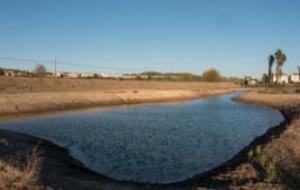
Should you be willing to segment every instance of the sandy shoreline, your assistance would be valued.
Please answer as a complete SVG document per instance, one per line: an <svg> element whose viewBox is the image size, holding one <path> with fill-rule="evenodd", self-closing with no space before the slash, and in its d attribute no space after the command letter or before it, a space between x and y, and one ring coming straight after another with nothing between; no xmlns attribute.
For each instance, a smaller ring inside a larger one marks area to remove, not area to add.
<svg viewBox="0 0 300 190"><path fill-rule="evenodd" d="M126 105L150 103L171 102L183 101L225 94L238 91L240 89L219 89L215 90L202 91L194 90L133 90L111 91L100 91L78 92L44 92L28 93L6 94L0 95L0 118L6 118L13 117L17 115L31 115L59 111L59 112L84 108L92 108L109 107Z"/></svg>

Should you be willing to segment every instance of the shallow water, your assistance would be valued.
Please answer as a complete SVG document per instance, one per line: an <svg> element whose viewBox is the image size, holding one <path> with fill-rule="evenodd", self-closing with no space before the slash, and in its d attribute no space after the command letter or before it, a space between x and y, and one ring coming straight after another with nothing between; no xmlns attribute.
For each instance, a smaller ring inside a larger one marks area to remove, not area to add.
<svg viewBox="0 0 300 190"><path fill-rule="evenodd" d="M107 176L117 179L124 180L164 183L183 180L213 168L228 160L257 136L262 135L268 128L277 124L284 119L278 111L266 108L249 105L232 101L231 98L238 94L231 94L217 97L170 105L144 105L140 107L132 106L103 111L87 112L28 119L19 121L0 122L0 128L21 132L49 140L69 149L74 157L80 160L89 168Z"/></svg>

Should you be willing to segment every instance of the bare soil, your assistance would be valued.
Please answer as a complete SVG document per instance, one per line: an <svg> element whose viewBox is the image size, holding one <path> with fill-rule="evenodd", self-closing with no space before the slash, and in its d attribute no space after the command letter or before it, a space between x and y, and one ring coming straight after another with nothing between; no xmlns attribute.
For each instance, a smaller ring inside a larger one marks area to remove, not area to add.
<svg viewBox="0 0 300 190"><path fill-rule="evenodd" d="M140 90L144 89L157 90L209 90L229 88L234 88L238 86L233 83L228 83L224 82L218 83L196 82L182 82L160 81L148 81L126 80L120 80L98 79L66 79L44 78L33 78L11 77L0 77L0 94L5 94L31 92L74 92L97 91L126 90Z"/></svg>
<svg viewBox="0 0 300 190"><path fill-rule="evenodd" d="M271 189L294 189L296 190L300 188L300 105L300 97L296 94L278 94L250 92L243 96L236 98L237 101L265 106L269 106L280 110L285 117L286 120L279 125L271 128L262 136L255 139L250 145L246 147L238 154L228 162L213 171L208 172L208 174L199 179L200 184L198 189ZM262 150L261 154L274 166L276 175L272 180L268 179L269 175L265 166L260 163L254 162L250 160L248 154L250 150L255 150L259 145Z"/></svg>
<svg viewBox="0 0 300 190"><path fill-rule="evenodd" d="M204 97L215 95L219 95L237 90L239 88L231 83L217 83L183 82L168 82L146 81L127 81L109 80L65 79L30 78L0 77L0 116L10 116L20 114L37 113L85 108L96 107L111 106L131 104L178 101Z"/></svg>

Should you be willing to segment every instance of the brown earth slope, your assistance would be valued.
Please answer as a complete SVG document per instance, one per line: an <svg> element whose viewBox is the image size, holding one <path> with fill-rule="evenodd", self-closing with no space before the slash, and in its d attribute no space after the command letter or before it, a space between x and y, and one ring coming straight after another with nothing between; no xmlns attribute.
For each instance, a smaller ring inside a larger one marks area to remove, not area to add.
<svg viewBox="0 0 300 190"><path fill-rule="evenodd" d="M15 114L36 113L84 108L90 107L109 106L144 103L163 102L185 100L223 94L239 89L233 83L211 83L189 82L166 82L144 81L127 81L109 80L65 79L31 78L0 77L0 116L4 115L9 116Z"/></svg>
<svg viewBox="0 0 300 190"><path fill-rule="evenodd" d="M200 181L199 190L204 189L281 189L300 189L300 105L300 94L276 94L252 92L237 98L237 100L242 102L266 106L268 106L279 109L284 115L286 120L278 126L272 128L264 135L255 139L252 143L237 155L227 164L212 172ZM251 150L254 152L254 156L250 157L249 154ZM256 153L257 149L260 149L260 154Z"/></svg>
<svg viewBox="0 0 300 190"><path fill-rule="evenodd" d="M39 92L82 92L87 91L128 90L139 90L143 89L160 90L208 90L217 89L232 88L237 87L234 83L216 83L194 82L179 82L157 81L116 80L100 79L66 79L44 78L32 78L10 77L0 77L0 94L7 93Z"/></svg>

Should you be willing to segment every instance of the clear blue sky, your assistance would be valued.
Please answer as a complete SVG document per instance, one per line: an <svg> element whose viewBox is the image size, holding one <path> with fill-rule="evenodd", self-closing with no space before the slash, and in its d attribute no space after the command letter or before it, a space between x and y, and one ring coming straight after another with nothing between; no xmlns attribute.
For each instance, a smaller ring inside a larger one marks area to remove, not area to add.
<svg viewBox="0 0 300 190"><path fill-rule="evenodd" d="M283 70L288 73L296 72L296 67L300 62L300 0L294 0L80 0L0 0L0 57L27 58L51 60L55 57L59 60L73 63L99 66L99 68L85 67L72 67L59 65L59 70L122 72L113 68L121 68L129 71L152 70L167 72L191 72L199 74L209 67L216 67L224 76L242 76L246 74L258 77L267 70L267 56L280 47L287 54L288 60ZM0 66L11 67L32 67L30 62L22 63L0 60ZM51 64L46 64L49 70L54 68Z"/></svg>

